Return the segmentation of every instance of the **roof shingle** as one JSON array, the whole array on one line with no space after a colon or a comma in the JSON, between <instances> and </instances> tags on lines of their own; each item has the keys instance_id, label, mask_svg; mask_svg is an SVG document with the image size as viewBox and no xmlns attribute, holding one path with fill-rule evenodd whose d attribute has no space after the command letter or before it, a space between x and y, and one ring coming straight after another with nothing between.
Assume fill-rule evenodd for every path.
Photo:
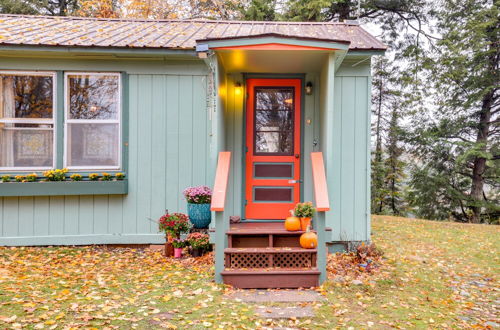
<instances>
[{"instance_id":1,"label":"roof shingle","mask_svg":"<svg viewBox=\"0 0 500 330\"><path fill-rule=\"evenodd\" d=\"M154 20L110 19L12 15L0 15L0 45L20 45L102 47L141 48L194 49L197 40L252 36L267 34L277 34L290 37L305 38L350 42L349 50L383 50L387 47L360 26L347 23L273 22L237 21L185 20Z\"/></svg>"}]
</instances>

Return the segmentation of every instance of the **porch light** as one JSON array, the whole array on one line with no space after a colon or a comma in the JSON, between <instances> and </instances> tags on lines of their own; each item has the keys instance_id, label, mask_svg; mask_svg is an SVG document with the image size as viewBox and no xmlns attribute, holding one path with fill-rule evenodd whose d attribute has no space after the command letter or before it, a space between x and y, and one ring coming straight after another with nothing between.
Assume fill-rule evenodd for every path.
<instances>
[{"instance_id":1,"label":"porch light","mask_svg":"<svg viewBox=\"0 0 500 330\"><path fill-rule=\"evenodd\" d=\"M313 86L311 82L307 82L307 83L305 87L305 91L306 95L312 95L313 91Z\"/></svg>"},{"instance_id":2,"label":"porch light","mask_svg":"<svg viewBox=\"0 0 500 330\"><path fill-rule=\"evenodd\" d=\"M242 93L242 86L240 82L236 82L234 86L235 88L235 94L237 95L241 95Z\"/></svg>"}]
</instances>

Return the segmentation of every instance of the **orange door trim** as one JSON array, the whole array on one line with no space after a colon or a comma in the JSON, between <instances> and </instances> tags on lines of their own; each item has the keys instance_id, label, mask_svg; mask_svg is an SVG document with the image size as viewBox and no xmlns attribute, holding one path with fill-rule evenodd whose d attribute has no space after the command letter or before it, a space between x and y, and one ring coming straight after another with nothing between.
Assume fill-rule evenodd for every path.
<instances>
[{"instance_id":1,"label":"orange door trim","mask_svg":"<svg viewBox=\"0 0 500 330\"><path fill-rule=\"evenodd\" d=\"M247 88L246 135L246 144L245 177L246 181L245 194L246 199L245 214L245 219L284 219L289 216L289 212L300 199L300 191L301 139L301 79L247 79ZM256 90L261 91L273 87L293 91L293 105L283 111L292 111L292 115L284 114L292 117L293 145L287 152L276 152L268 155L264 152L257 152L255 144L257 133L255 128L256 114ZM278 165L283 166L292 174L288 177L264 177L257 175L256 165ZM276 196L283 192L290 195L292 199L279 201L269 200L263 201L256 198L258 194L267 198L274 198L273 192L276 192ZM284 133L277 133L278 139L281 139ZM259 131L258 133L266 135L271 133ZM290 122L286 120L285 125Z\"/></svg>"}]
</instances>

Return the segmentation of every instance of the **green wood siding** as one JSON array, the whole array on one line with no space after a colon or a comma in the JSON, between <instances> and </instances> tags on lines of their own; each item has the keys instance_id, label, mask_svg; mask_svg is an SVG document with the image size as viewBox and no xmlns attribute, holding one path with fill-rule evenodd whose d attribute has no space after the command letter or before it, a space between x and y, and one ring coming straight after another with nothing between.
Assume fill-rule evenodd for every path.
<instances>
[{"instance_id":1,"label":"green wood siding","mask_svg":"<svg viewBox=\"0 0 500 330\"><path fill-rule=\"evenodd\" d=\"M326 151L332 156L327 158L330 162L327 167L328 184L331 203L331 211L327 213L327 225L333 228L333 241L364 241L370 239L370 211L369 204L370 170L369 166L370 160L370 65L368 60L361 65L352 65L357 63L346 60L335 74L333 86L333 111L332 126L330 130L333 135L331 139L332 147L328 147ZM332 91L328 89L327 94L331 95Z\"/></svg>"},{"instance_id":2,"label":"green wood siding","mask_svg":"<svg viewBox=\"0 0 500 330\"><path fill-rule=\"evenodd\" d=\"M0 245L92 244L121 243L162 243L165 239L158 232L155 221L165 210L186 212L186 204L181 193L184 188L191 185L212 185L208 169L211 125L208 119L206 102L207 78L203 63L193 62L190 67L185 63L178 65L165 65L165 61L157 61L155 71L149 63L124 61L121 65L109 62L107 66L103 62L81 61L61 60L61 64L42 59L38 65L32 60L21 61L10 59L0 65L2 69L77 70L112 70L128 72L128 90L129 116L128 139L129 143L127 176L128 180L128 195L48 196L6 197L0 198ZM173 74L169 73L168 67L176 68ZM187 67L183 74L178 67ZM145 70L144 74L129 73Z\"/></svg>"},{"instance_id":3,"label":"green wood siding","mask_svg":"<svg viewBox=\"0 0 500 330\"><path fill-rule=\"evenodd\" d=\"M244 163L244 95L236 95L233 86L238 81L244 84L243 74L227 73L219 66L216 75L216 83L220 96L212 113L208 114L207 101L208 79L205 62L195 60L173 62L165 59L133 60L30 59L2 58L0 69L13 69L114 71L127 72L127 98L123 101L129 105L128 120L128 195L29 196L0 198L0 245L95 244L134 243L161 243L165 240L157 231L156 219L166 210L185 212L186 204L181 193L186 186L202 184L212 186L216 158L219 151L226 150L232 151L229 187L223 219L227 220L230 215L242 215ZM313 200L310 158L310 151L324 151L332 211L326 212L326 225L333 228L333 241L368 240L370 233L369 211L370 65L368 60L358 65L359 59L351 61L348 55L337 71L333 55L325 63L321 72L306 72L305 81L312 81L314 88L314 95L304 95L303 136L304 149L303 162L303 200ZM316 138L318 146L312 146Z\"/></svg>"}]
</instances>

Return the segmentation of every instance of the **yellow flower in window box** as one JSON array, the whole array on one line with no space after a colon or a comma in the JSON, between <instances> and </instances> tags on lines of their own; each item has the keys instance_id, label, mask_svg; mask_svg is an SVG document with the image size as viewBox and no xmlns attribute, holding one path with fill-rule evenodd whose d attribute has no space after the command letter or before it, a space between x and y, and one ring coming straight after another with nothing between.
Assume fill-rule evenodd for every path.
<instances>
[{"instance_id":1,"label":"yellow flower in window box","mask_svg":"<svg viewBox=\"0 0 500 330\"><path fill-rule=\"evenodd\" d=\"M112 179L112 175L108 173L104 172L102 173L100 174L102 174L101 181L111 181Z\"/></svg>"},{"instance_id":2,"label":"yellow flower in window box","mask_svg":"<svg viewBox=\"0 0 500 330\"><path fill-rule=\"evenodd\" d=\"M48 178L47 179L47 181L65 181L66 179L66 174L68 171L68 170L64 168L65 169L60 169L50 170L43 172L44 177Z\"/></svg>"},{"instance_id":3,"label":"yellow flower in window box","mask_svg":"<svg viewBox=\"0 0 500 330\"><path fill-rule=\"evenodd\" d=\"M81 174L72 174L70 177L72 181L82 181L83 177Z\"/></svg>"},{"instance_id":4,"label":"yellow flower in window box","mask_svg":"<svg viewBox=\"0 0 500 330\"><path fill-rule=\"evenodd\" d=\"M33 173L26 175L26 181L29 182L35 182L37 178L38 177L36 173Z\"/></svg>"},{"instance_id":5,"label":"yellow flower in window box","mask_svg":"<svg viewBox=\"0 0 500 330\"><path fill-rule=\"evenodd\" d=\"M26 177L22 175L16 175L15 178L16 182L25 182L25 179Z\"/></svg>"}]
</instances>

